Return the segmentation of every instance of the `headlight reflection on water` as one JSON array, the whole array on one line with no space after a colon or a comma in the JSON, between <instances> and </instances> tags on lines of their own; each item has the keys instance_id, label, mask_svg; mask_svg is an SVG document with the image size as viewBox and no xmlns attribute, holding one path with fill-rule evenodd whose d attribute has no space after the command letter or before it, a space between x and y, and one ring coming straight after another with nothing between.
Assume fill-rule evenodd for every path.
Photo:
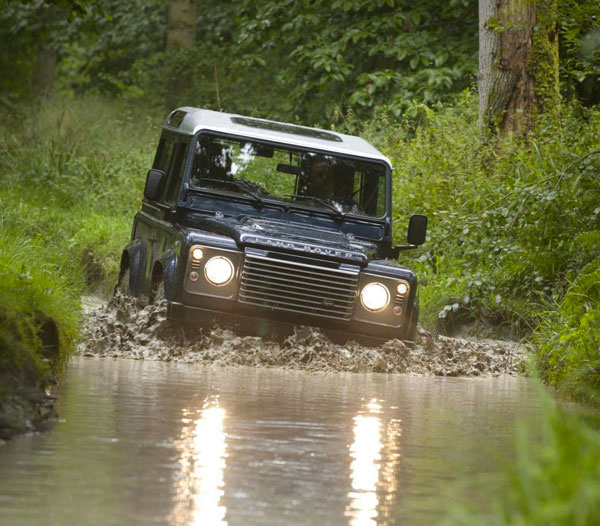
<instances>
[{"instance_id":1,"label":"headlight reflection on water","mask_svg":"<svg viewBox=\"0 0 600 526\"><path fill-rule=\"evenodd\" d=\"M396 472L400 461L399 442L401 431L399 420L391 420L385 427L381 416L382 410L380 403L374 399L367 403L364 410L354 417L354 440L350 447L351 462L350 473L352 490L347 494L350 502L346 508L346 515L350 517L350 526L366 526L375 525L379 516L389 516L393 509L389 506L393 503L394 495L397 490ZM383 498L383 502L379 503L378 487Z\"/></svg>"},{"instance_id":2,"label":"headlight reflection on water","mask_svg":"<svg viewBox=\"0 0 600 526\"><path fill-rule=\"evenodd\" d=\"M174 525L228 525L225 519L226 507L220 502L224 492L224 471L226 467L227 447L224 429L225 410L218 405L218 398L211 398L206 401L203 408L194 413L188 410L184 410L182 419L183 427L180 437L175 444L178 454L179 470L174 480L175 505L169 517L169 524Z\"/></svg>"}]
</instances>

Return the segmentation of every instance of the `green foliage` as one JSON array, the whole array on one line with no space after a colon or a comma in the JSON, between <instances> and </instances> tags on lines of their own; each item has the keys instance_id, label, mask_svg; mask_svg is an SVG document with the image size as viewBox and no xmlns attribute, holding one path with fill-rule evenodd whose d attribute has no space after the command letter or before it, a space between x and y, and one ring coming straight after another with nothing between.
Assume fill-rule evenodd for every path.
<instances>
[{"instance_id":1,"label":"green foliage","mask_svg":"<svg viewBox=\"0 0 600 526\"><path fill-rule=\"evenodd\" d=\"M156 91L156 86L150 85L155 78L153 69L157 54L162 54L166 37L166 2L159 0L138 0L123 2L116 0L101 0L99 9L88 9L83 17L77 21L80 37L72 39L61 47L63 58L59 68L59 74L64 80L65 87L79 94L86 92L94 92L112 95L146 96ZM140 80L139 75L140 63L147 70L146 78ZM164 66L158 73L164 78Z\"/></svg>"},{"instance_id":2,"label":"green foliage","mask_svg":"<svg viewBox=\"0 0 600 526\"><path fill-rule=\"evenodd\" d=\"M153 0L126 2L99 0L74 20L69 9L54 9L51 24L41 22L40 14L48 5L38 0L29 4L9 2L0 17L0 41L6 44L5 62L0 62L4 94L13 97L26 95L35 70L37 49L43 44L57 51L61 60L58 69L61 87L78 92L94 90L103 93L143 99L162 106L173 77L191 78L177 95L182 103L225 109L237 112L326 124L343 120L342 115L350 108L362 115L370 115L375 107L385 103L395 113L412 110L419 100L429 104L444 100L474 81L476 67L477 23L476 3L472 0L454 0L441 6L430 0L413 5L403 0L371 2L360 0L328 2L257 2L246 0L220 5L202 0L197 1L197 43L193 48L166 55L164 49L166 38L166 3Z\"/></svg>"},{"instance_id":3,"label":"green foliage","mask_svg":"<svg viewBox=\"0 0 600 526\"><path fill-rule=\"evenodd\" d=\"M569 97L576 96L586 104L600 104L600 4L595 0L563 0L558 2L559 16L560 73L564 88Z\"/></svg>"},{"instance_id":4,"label":"green foliage","mask_svg":"<svg viewBox=\"0 0 600 526\"><path fill-rule=\"evenodd\" d=\"M396 167L394 207L399 218L396 234L400 241L408 218L413 213L425 213L430 219L428 242L412 261L429 280L430 286L423 290L424 319L432 325L437 316L441 327L473 320L495 326L504 324L516 335L529 333L540 321L538 314L544 302L561 299L568 288L568 278L577 264L571 249L573 238L598 224L600 199L596 190L600 156L595 153L597 146L596 138L600 130L600 112L594 111L578 114L576 110L564 108L562 114L540 117L538 130L524 141L509 137L481 137L476 126L477 115L474 97L467 91L461 103L438 112L429 111L422 125L415 131L407 124L389 134L388 123L381 119L366 128L365 133L391 157Z\"/></svg>"},{"instance_id":5,"label":"green foliage","mask_svg":"<svg viewBox=\"0 0 600 526\"><path fill-rule=\"evenodd\" d=\"M373 109L384 104L396 115L413 108L416 100L429 104L444 100L473 81L476 68L477 4L470 0L456 0L442 4L429 2L410 3L400 0L379 1L353 0L298 2L293 1L256 3L248 0L243 3L238 39L246 64L258 62L272 67L274 80L291 101L293 114L308 122L328 123L342 121L342 115L350 108L361 116L372 115Z\"/></svg>"}]
</instances>

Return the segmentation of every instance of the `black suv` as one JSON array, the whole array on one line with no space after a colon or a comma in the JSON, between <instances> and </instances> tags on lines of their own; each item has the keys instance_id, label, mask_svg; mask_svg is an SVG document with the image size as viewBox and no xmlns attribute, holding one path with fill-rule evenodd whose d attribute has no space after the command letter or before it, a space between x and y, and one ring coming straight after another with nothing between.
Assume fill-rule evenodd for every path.
<instances>
[{"instance_id":1,"label":"black suv","mask_svg":"<svg viewBox=\"0 0 600 526\"><path fill-rule=\"evenodd\" d=\"M148 302L167 299L167 316L204 325L233 325L262 336L274 328L292 329L296 325L318 326L334 337L380 341L394 338L413 340L418 317L417 284L415 273L393 261L403 249L414 248L425 241L427 217L412 215L408 231L408 246L392 246L392 170L389 160L363 139L335 132L199 109L186 107L171 112L164 123L152 169L148 172L141 209L134 218L131 240L122 253L119 289Z\"/></svg>"}]
</instances>

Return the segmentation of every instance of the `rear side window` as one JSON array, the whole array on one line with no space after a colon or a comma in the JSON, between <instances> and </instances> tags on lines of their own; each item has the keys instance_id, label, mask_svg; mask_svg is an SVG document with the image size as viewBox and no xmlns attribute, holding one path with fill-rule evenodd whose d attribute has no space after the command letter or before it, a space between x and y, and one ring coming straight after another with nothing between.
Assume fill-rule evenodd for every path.
<instances>
[{"instance_id":1,"label":"rear side window","mask_svg":"<svg viewBox=\"0 0 600 526\"><path fill-rule=\"evenodd\" d=\"M169 204L174 204L177 198L183 177L183 172L185 168L185 160L187 156L188 148L188 142L180 142L175 145L175 151L168 174L168 180L165 201Z\"/></svg>"},{"instance_id":2,"label":"rear side window","mask_svg":"<svg viewBox=\"0 0 600 526\"><path fill-rule=\"evenodd\" d=\"M170 165L173 155L175 144L175 138L171 136L163 136L160 140L157 150L153 165L153 169L161 170L168 173Z\"/></svg>"}]
</instances>

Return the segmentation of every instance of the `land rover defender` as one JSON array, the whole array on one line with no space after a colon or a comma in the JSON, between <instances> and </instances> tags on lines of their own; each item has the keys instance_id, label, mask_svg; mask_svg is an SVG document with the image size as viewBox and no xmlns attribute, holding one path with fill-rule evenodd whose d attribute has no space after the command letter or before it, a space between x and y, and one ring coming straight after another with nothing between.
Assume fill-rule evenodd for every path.
<instances>
[{"instance_id":1,"label":"land rover defender","mask_svg":"<svg viewBox=\"0 0 600 526\"><path fill-rule=\"evenodd\" d=\"M316 326L334 337L378 342L389 339L414 340L418 315L417 278L413 271L395 262L401 250L415 248L425 242L427 217L415 214L410 219L406 246L394 246L392 236L392 168L389 160L363 139L331 131L188 107L171 112L164 123L154 161L147 177L140 211L134 217L131 240L123 250L117 288L146 302L166 299L167 317L203 325L232 325L262 336L273 328L289 330L298 325Z\"/></svg>"}]
</instances>

